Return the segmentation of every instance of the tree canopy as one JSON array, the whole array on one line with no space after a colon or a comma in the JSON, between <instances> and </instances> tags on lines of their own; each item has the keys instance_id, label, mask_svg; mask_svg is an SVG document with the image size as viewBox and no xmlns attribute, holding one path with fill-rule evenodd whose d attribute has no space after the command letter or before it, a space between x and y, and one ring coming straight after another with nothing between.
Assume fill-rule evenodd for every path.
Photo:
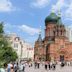
<instances>
[{"instance_id":1,"label":"tree canopy","mask_svg":"<svg viewBox=\"0 0 72 72\"><path fill-rule=\"evenodd\" d=\"M0 67L4 65L6 63L13 62L11 61L16 61L16 60L18 57L16 52L14 51L6 37L4 33L3 27L3 23L4 22L0 23Z\"/></svg>"}]
</instances>

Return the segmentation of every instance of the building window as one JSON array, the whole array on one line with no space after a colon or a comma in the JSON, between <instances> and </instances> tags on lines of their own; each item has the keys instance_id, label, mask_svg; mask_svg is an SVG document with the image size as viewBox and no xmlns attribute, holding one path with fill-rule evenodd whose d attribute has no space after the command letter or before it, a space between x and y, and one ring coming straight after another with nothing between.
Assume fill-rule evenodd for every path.
<instances>
[{"instance_id":1,"label":"building window","mask_svg":"<svg viewBox=\"0 0 72 72\"><path fill-rule=\"evenodd\" d=\"M61 29L61 31L61 36L63 33Z\"/></svg>"},{"instance_id":2,"label":"building window","mask_svg":"<svg viewBox=\"0 0 72 72\"><path fill-rule=\"evenodd\" d=\"M16 42L14 45L14 48L18 48L18 44Z\"/></svg>"},{"instance_id":3,"label":"building window","mask_svg":"<svg viewBox=\"0 0 72 72\"><path fill-rule=\"evenodd\" d=\"M64 48L64 45L61 45L60 48Z\"/></svg>"}]
</instances>

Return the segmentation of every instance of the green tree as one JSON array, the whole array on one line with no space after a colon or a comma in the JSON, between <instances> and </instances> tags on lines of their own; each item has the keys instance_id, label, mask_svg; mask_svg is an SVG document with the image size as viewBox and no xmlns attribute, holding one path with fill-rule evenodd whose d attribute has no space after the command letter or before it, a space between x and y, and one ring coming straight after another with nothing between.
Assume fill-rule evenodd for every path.
<instances>
[{"instance_id":1,"label":"green tree","mask_svg":"<svg viewBox=\"0 0 72 72\"><path fill-rule=\"evenodd\" d=\"M0 67L1 67L6 63L8 63L14 61L18 58L17 53L14 51L6 37L4 33L3 27L3 23L4 22L0 23Z\"/></svg>"},{"instance_id":2,"label":"green tree","mask_svg":"<svg viewBox=\"0 0 72 72\"><path fill-rule=\"evenodd\" d=\"M1 22L0 25L0 33L4 33L3 26L3 22Z\"/></svg>"}]
</instances>

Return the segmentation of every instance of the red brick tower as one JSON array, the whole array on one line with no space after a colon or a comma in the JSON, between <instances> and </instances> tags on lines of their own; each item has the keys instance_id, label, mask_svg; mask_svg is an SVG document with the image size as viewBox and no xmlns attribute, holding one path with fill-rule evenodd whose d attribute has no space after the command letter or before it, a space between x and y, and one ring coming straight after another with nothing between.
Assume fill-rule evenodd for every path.
<instances>
[{"instance_id":1,"label":"red brick tower","mask_svg":"<svg viewBox=\"0 0 72 72\"><path fill-rule=\"evenodd\" d=\"M46 17L45 22L46 29L45 30L45 39L44 39L46 46L45 45L46 49L46 60L48 60L49 59L50 61L53 56L51 57L52 52L51 50L51 46L54 42L55 44L56 38L60 38L58 39L62 38L66 38L66 34L65 36L66 31L64 25L63 26L61 19L60 14L59 12L58 16L53 12L48 16Z\"/></svg>"},{"instance_id":2,"label":"red brick tower","mask_svg":"<svg viewBox=\"0 0 72 72\"><path fill-rule=\"evenodd\" d=\"M41 31L40 29L39 34L37 41L35 42L34 55L34 59L37 61L41 60L42 58L41 59L42 55L42 48L43 50L42 45L42 39L41 35Z\"/></svg>"},{"instance_id":3,"label":"red brick tower","mask_svg":"<svg viewBox=\"0 0 72 72\"><path fill-rule=\"evenodd\" d=\"M39 36L38 40L35 42L35 49L34 47L35 51L34 55L35 53L35 59L36 57L39 61L39 59L47 61L49 60L52 61L56 60L54 61L71 61L72 59L72 43L70 42L69 41L69 40L66 36L66 31L65 27L62 22L60 14L60 12L57 16L54 12L51 12L49 16L46 17L45 22L45 36L43 40L42 39L41 40Z\"/></svg>"}]
</instances>

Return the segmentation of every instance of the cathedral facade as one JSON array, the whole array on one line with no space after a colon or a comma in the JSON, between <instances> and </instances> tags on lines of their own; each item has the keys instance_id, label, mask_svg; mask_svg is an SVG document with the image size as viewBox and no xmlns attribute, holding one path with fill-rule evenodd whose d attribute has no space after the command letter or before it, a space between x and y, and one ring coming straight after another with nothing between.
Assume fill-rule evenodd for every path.
<instances>
[{"instance_id":1,"label":"cathedral facade","mask_svg":"<svg viewBox=\"0 0 72 72\"><path fill-rule=\"evenodd\" d=\"M43 60L46 61L53 61L51 60L56 61L71 61L72 59L72 43L71 43L66 35L66 30L64 24L62 22L60 12L57 16L54 12L51 12L49 16L46 17L45 22L45 36L43 40L41 37L41 33L39 33L39 36L36 42L35 41L34 52L34 59L37 61Z\"/></svg>"}]
</instances>

